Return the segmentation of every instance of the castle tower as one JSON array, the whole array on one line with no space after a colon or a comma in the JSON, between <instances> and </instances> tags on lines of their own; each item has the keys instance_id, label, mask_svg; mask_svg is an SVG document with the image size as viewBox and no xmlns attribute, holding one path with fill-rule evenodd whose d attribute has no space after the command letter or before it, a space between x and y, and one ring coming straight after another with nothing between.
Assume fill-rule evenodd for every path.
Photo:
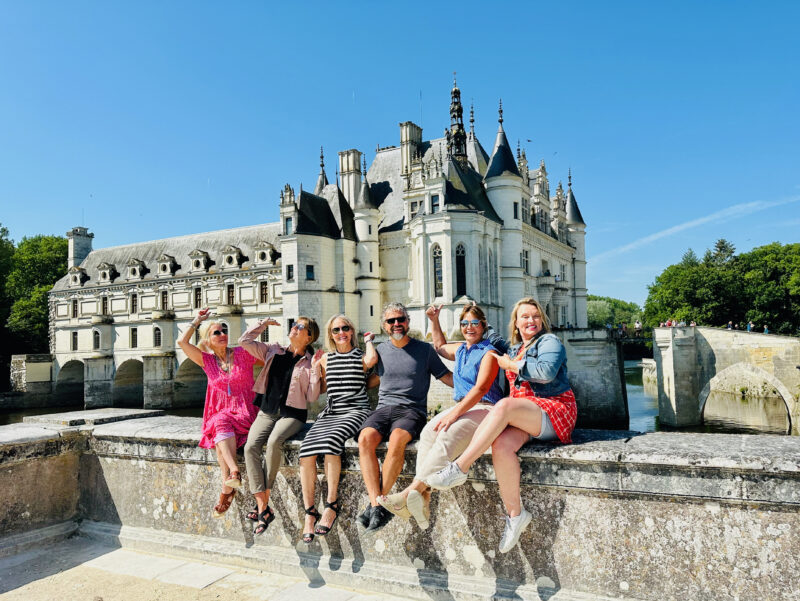
<instances>
[{"instance_id":1,"label":"castle tower","mask_svg":"<svg viewBox=\"0 0 800 601\"><path fill-rule=\"evenodd\" d=\"M360 186L359 194L353 209L357 238L356 257L358 261L359 269L356 279L356 288L361 294L359 301L358 328L363 332L369 331L379 332L381 327L380 320L381 303L378 229L379 217L379 211L372 201L366 174L366 164L364 159L363 172L364 176Z\"/></svg>"},{"instance_id":2,"label":"castle tower","mask_svg":"<svg viewBox=\"0 0 800 601\"><path fill-rule=\"evenodd\" d=\"M457 86L454 72L454 78L453 87L451 91L451 98L450 111L451 123L450 128L446 133L447 142L449 155L463 163L467 163L467 137L463 121L463 108L461 102L461 95L460 90Z\"/></svg>"},{"instance_id":3,"label":"castle tower","mask_svg":"<svg viewBox=\"0 0 800 601\"><path fill-rule=\"evenodd\" d=\"M484 180L488 198L503 221L502 234L502 249L495 249L495 257L500 250L499 260L501 288L498 297L491 300L505 307L507 312L520 297L524 296L524 275L520 257L522 250L522 196L524 192L521 177L503 127L503 116L502 101L500 101L498 121L499 125L494 148L489 162ZM509 316L503 312L503 322Z\"/></svg>"},{"instance_id":4,"label":"castle tower","mask_svg":"<svg viewBox=\"0 0 800 601\"><path fill-rule=\"evenodd\" d=\"M573 315L577 327L584 328L588 326L587 315L586 261L585 246L585 231L586 225L583 219L572 189L570 169L568 181L568 188L566 202L566 219L569 243L576 249L573 260Z\"/></svg>"},{"instance_id":5,"label":"castle tower","mask_svg":"<svg viewBox=\"0 0 800 601\"><path fill-rule=\"evenodd\" d=\"M356 201L361 182L361 152L355 149L351 149L338 152L339 160L339 172L341 179L340 187L351 208Z\"/></svg>"},{"instance_id":6,"label":"castle tower","mask_svg":"<svg viewBox=\"0 0 800 601\"><path fill-rule=\"evenodd\" d=\"M65 233L68 239L68 268L79 266L92 250L92 241L94 234L88 232L88 228L77 226Z\"/></svg>"}]
</instances>

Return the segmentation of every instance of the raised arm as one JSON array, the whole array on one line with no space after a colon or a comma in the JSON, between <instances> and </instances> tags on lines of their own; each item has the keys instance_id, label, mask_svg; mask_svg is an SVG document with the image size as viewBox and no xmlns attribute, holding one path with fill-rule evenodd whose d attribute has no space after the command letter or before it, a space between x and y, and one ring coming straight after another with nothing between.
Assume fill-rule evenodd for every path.
<instances>
[{"instance_id":1,"label":"raised arm","mask_svg":"<svg viewBox=\"0 0 800 601\"><path fill-rule=\"evenodd\" d=\"M488 324L486 331L486 337L489 342L497 349L502 353L508 353L510 346L508 342L498 333L495 330L491 324Z\"/></svg>"},{"instance_id":2,"label":"raised arm","mask_svg":"<svg viewBox=\"0 0 800 601\"><path fill-rule=\"evenodd\" d=\"M437 307L432 304L426 310L426 315L431 322L432 342L434 347L439 355L449 360L454 360L456 351L461 343L447 343L446 338L440 326L439 317L441 305Z\"/></svg>"},{"instance_id":3,"label":"raised arm","mask_svg":"<svg viewBox=\"0 0 800 601\"><path fill-rule=\"evenodd\" d=\"M280 326L279 322L271 318L259 322L255 325L251 327L242 334L237 343L250 354L260 360L264 361L271 347L281 346L276 343L271 344L267 344L257 341L257 339L263 330L270 325L275 326Z\"/></svg>"},{"instance_id":4,"label":"raised arm","mask_svg":"<svg viewBox=\"0 0 800 601\"><path fill-rule=\"evenodd\" d=\"M202 351L195 345L191 341L192 336L202 322L209 318L210 311L207 307L199 311L197 317L190 323L188 328L178 340L179 346L190 360L201 367L204 366Z\"/></svg>"},{"instance_id":5,"label":"raised arm","mask_svg":"<svg viewBox=\"0 0 800 601\"><path fill-rule=\"evenodd\" d=\"M306 395L306 399L308 404L314 403L319 397L322 391L322 387L324 383L324 371L320 368L320 364L325 357L325 353L322 349L318 349L313 356L310 370L309 385Z\"/></svg>"},{"instance_id":6,"label":"raised arm","mask_svg":"<svg viewBox=\"0 0 800 601\"><path fill-rule=\"evenodd\" d=\"M378 360L378 355L374 343L374 334L370 332L365 332L364 337L366 352L363 358L364 371L368 370L376 364Z\"/></svg>"},{"instance_id":7,"label":"raised arm","mask_svg":"<svg viewBox=\"0 0 800 601\"><path fill-rule=\"evenodd\" d=\"M449 426L481 400L489 391L498 373L498 364L496 360L496 356L491 352L487 352L482 359L480 365L476 383L464 397L457 403L453 409L434 426L435 431L446 431Z\"/></svg>"}]
</instances>

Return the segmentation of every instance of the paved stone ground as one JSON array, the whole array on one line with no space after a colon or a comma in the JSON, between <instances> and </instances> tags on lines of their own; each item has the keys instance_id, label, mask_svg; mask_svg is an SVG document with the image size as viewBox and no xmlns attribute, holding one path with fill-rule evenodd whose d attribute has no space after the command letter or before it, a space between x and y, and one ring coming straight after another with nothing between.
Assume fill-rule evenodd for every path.
<instances>
[{"instance_id":1,"label":"paved stone ground","mask_svg":"<svg viewBox=\"0 0 800 601\"><path fill-rule=\"evenodd\" d=\"M77 535L66 541L10 557L0 558L0 597L5 601L51 601L55 599L74 601L256 601L296 601L300 600L343 601L382 601L399 600L396 596L372 594L286 576L139 552L105 545Z\"/></svg>"}]
</instances>

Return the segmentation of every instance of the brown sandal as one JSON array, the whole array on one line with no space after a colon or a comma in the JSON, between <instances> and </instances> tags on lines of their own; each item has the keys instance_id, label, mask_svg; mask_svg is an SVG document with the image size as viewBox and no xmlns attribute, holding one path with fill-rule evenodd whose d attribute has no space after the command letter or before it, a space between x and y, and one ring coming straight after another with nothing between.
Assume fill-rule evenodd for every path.
<instances>
[{"instance_id":1,"label":"brown sandal","mask_svg":"<svg viewBox=\"0 0 800 601\"><path fill-rule=\"evenodd\" d=\"M214 517L218 518L222 517L225 512L229 509L232 502L235 494L235 489L229 493L220 493L219 501L214 507Z\"/></svg>"},{"instance_id":2,"label":"brown sandal","mask_svg":"<svg viewBox=\"0 0 800 601\"><path fill-rule=\"evenodd\" d=\"M227 486L236 489L241 487L241 478L240 473L237 469L237 471L232 471L224 482L225 486Z\"/></svg>"}]
</instances>

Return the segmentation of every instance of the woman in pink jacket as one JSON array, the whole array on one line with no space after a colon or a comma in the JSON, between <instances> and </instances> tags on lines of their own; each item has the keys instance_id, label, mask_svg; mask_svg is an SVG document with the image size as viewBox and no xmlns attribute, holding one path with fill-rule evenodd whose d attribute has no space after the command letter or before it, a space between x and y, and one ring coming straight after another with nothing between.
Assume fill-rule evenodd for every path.
<instances>
[{"instance_id":1,"label":"woman in pink jacket","mask_svg":"<svg viewBox=\"0 0 800 601\"><path fill-rule=\"evenodd\" d=\"M313 319L306 317L299 317L290 329L288 346L256 341L260 334L268 325L279 326L279 322L270 318L260 322L246 331L237 342L254 357L264 361L264 367L255 382L253 390L256 394L254 403L259 409L248 435L244 450L245 459L250 488L257 502L257 508L246 516L257 523L253 534L262 534L275 517L269 506L270 493L281 462L283 444L287 439L301 430L307 419L307 406L319 398L321 386L318 364L323 353L320 349L313 357L309 349L319 336L319 327ZM262 451L266 443L266 452L262 459Z\"/></svg>"}]
</instances>

